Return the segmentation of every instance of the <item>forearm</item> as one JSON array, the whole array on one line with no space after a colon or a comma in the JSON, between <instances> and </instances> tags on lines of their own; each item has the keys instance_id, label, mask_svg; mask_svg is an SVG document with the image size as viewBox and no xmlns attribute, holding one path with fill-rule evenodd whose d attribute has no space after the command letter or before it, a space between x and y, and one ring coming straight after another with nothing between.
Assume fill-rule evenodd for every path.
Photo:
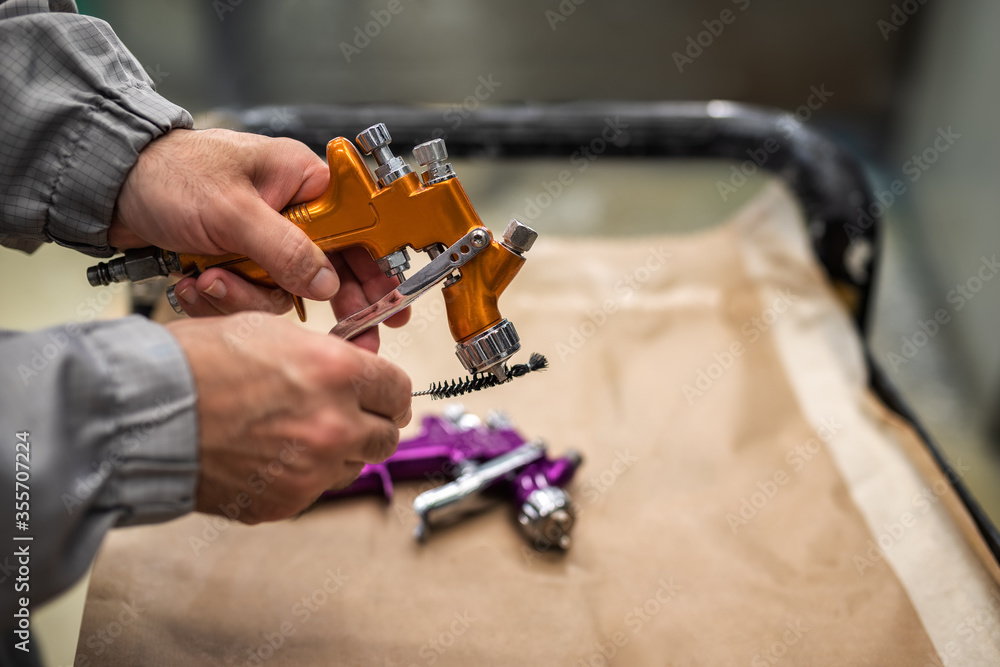
<instances>
[{"instance_id":1,"label":"forearm","mask_svg":"<svg viewBox=\"0 0 1000 667\"><path fill-rule=\"evenodd\" d=\"M32 536L30 589L27 594L34 606L67 587L87 570L105 532L112 526L166 520L193 509L198 461L198 438L194 386L185 356L175 340L164 328L137 317L114 321L61 327L30 334L0 333L0 442L5 444L0 453L0 495L8 500L0 505L0 541L10 546L12 534ZM16 475L15 448L19 432L30 443L29 514L14 518ZM8 563L1 563L2 615L9 620L15 598L27 595L16 591ZM27 530L16 530L16 520L26 520Z\"/></svg>"},{"instance_id":2,"label":"forearm","mask_svg":"<svg viewBox=\"0 0 1000 667\"><path fill-rule=\"evenodd\" d=\"M190 114L157 94L148 76L105 21L65 11L75 9L72 2L53 0L0 0L0 163L0 181L6 185L0 204L0 244L32 252L41 242L52 241L97 256L111 255L108 231L119 190L140 151L152 140L176 127L192 127Z\"/></svg>"}]
</instances>

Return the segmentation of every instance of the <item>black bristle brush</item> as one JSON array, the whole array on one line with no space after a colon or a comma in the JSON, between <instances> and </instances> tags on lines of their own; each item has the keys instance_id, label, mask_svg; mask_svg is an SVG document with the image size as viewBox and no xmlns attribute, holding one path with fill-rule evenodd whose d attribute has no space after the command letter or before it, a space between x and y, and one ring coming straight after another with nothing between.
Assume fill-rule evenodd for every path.
<instances>
[{"instance_id":1,"label":"black bristle brush","mask_svg":"<svg viewBox=\"0 0 1000 667\"><path fill-rule=\"evenodd\" d=\"M531 353L527 364L518 364L504 368L505 379L502 380L492 373L477 373L468 378L434 383L426 390L412 393L413 397L429 395L434 400L451 398L505 383L534 371L541 371L548 367L547 358L538 353Z\"/></svg>"}]
</instances>

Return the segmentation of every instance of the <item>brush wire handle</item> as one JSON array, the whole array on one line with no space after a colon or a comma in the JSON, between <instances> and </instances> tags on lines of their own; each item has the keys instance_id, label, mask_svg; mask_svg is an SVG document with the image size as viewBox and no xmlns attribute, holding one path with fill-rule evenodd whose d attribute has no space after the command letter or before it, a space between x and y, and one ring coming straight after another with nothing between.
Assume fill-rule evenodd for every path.
<instances>
[{"instance_id":1,"label":"brush wire handle","mask_svg":"<svg viewBox=\"0 0 1000 667\"><path fill-rule=\"evenodd\" d=\"M470 377L462 379L432 383L428 389L412 393L412 396L416 397L428 395L434 400L452 398L483 389L503 384L517 377L521 377L531 372L545 370L548 366L547 358L538 353L532 353L526 364L516 364L510 367L504 366L501 379L496 374L487 372L474 374Z\"/></svg>"}]
</instances>

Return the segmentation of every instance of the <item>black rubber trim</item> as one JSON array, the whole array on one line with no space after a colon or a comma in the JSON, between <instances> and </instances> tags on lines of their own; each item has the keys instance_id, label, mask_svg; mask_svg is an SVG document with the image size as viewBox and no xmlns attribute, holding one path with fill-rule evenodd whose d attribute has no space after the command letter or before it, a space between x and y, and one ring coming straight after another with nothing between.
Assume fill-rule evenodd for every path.
<instances>
[{"instance_id":1,"label":"black rubber trim","mask_svg":"<svg viewBox=\"0 0 1000 667\"><path fill-rule=\"evenodd\" d=\"M450 156L500 158L569 156L589 148L599 149L602 156L642 158L717 158L749 163L746 170L760 168L779 176L789 185L804 208L816 254L833 280L851 286L857 293L852 312L861 331L867 332L869 301L876 268L880 222L880 205L874 201L867 178L856 159L822 134L801 123L790 114L733 103L716 101L671 103L584 103L486 108L461 115L443 109L393 106L332 106L260 107L242 110L222 109L215 112L216 118L237 129L300 140L322 154L329 139L339 136L353 137L376 121L385 123L399 152L432 138L445 138Z\"/></svg>"},{"instance_id":2,"label":"black rubber trim","mask_svg":"<svg viewBox=\"0 0 1000 667\"><path fill-rule=\"evenodd\" d=\"M871 302L880 253L882 207L873 197L872 188L859 162L830 139L784 112L727 102L620 103L585 103L493 107L460 114L447 109L398 106L333 106L263 107L214 110L216 123L242 130L299 139L321 155L331 137L351 137L378 121L387 125L395 145L408 148L433 138L445 138L450 156L501 158L569 157L587 147L606 156L638 158L715 158L752 163L784 180L803 205L815 253L834 284L846 285L854 290L853 316L863 339L870 386L886 406L910 422L965 505L993 555L1000 563L1000 534L892 384L873 360L867 341Z\"/></svg>"}]
</instances>

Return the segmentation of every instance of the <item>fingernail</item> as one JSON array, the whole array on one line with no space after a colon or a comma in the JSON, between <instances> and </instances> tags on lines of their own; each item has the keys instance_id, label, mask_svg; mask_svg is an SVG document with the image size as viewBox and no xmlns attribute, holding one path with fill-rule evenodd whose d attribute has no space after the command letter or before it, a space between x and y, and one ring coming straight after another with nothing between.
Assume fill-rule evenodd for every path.
<instances>
[{"instance_id":1,"label":"fingernail","mask_svg":"<svg viewBox=\"0 0 1000 667\"><path fill-rule=\"evenodd\" d=\"M225 297L227 293L227 289L224 283L220 280L216 279L207 288L203 290L205 294L217 299L221 299Z\"/></svg>"},{"instance_id":2,"label":"fingernail","mask_svg":"<svg viewBox=\"0 0 1000 667\"><path fill-rule=\"evenodd\" d=\"M314 299L325 300L332 298L336 293L339 287L339 279L331 269L325 267L320 269L308 286L308 290Z\"/></svg>"},{"instance_id":3,"label":"fingernail","mask_svg":"<svg viewBox=\"0 0 1000 667\"><path fill-rule=\"evenodd\" d=\"M192 305L196 303L198 298L196 291L189 286L187 286L177 293L183 300Z\"/></svg>"}]
</instances>

